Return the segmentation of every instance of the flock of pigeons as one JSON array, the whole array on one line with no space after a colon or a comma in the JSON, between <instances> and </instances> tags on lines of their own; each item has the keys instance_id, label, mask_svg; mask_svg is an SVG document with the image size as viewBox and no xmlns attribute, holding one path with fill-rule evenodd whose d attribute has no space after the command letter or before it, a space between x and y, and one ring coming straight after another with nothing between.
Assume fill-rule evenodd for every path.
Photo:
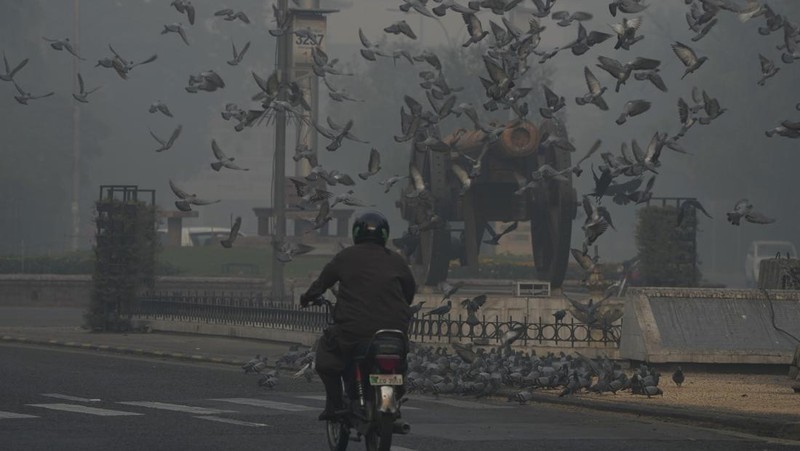
<instances>
[{"instance_id":1,"label":"flock of pigeons","mask_svg":"<svg viewBox=\"0 0 800 451\"><path fill-rule=\"evenodd\" d=\"M645 364L631 370L630 375L617 363L605 357L589 358L576 351L573 355L548 353L540 357L534 352L512 351L509 345L514 341L505 336L502 347L487 351L483 348L473 349L471 345L453 344L449 347L413 345L407 357L408 367L405 383L409 393L473 396L477 398L507 394L509 402L524 404L532 400L534 390L558 390L560 397L586 392L591 393L614 393L628 391L632 394L650 397L663 394L660 371ZM293 348L278 359L272 369L267 371L267 359L259 355L241 366L245 373L259 373L258 386L271 390L278 386L280 369L292 370L294 378L304 377L310 383L314 377L314 351ZM670 378L678 388L686 381L681 367L677 367Z\"/></svg>"},{"instance_id":2,"label":"flock of pigeons","mask_svg":"<svg viewBox=\"0 0 800 451\"><path fill-rule=\"evenodd\" d=\"M521 4L521 0L475 0L462 4L455 0L402 0L400 10L434 19L450 14L460 14L470 38L462 46L471 47L488 40L482 58L487 74L479 79L486 92L482 108L489 112L503 109L512 111L519 121L530 120L527 98L532 89L522 86L534 54L541 65L567 51L577 57L615 37L615 51L629 51L643 39L644 20L637 15L649 7L644 0L614 0L608 4L611 16L624 15L612 28L613 33L587 29L594 15L581 11L553 11L557 0L533 0L527 30L518 27L504 16ZM451 170L462 185L461 194L467 192L480 175L481 161L487 149L510 124L499 125L481 120L478 106L456 100L462 88L448 84L440 58L428 49L415 56L405 49L387 49L371 41L360 28L361 56L368 61L402 59L427 66L418 73L430 108L407 94L400 109L400 133L393 138L399 143L413 141L417 150L449 154ZM609 228L614 228L609 210L601 203L606 196L618 204L642 204L651 199L664 148L687 154L679 140L696 125L709 125L727 110L707 92L695 87L689 102L682 98L676 100L681 127L675 135L656 131L644 149L636 140L622 144L619 154L601 151L602 164L592 170L595 190L581 199L585 215L582 254ZM310 121L310 107L301 87L294 81L280 80L277 70L266 78L252 73L258 91L251 98L259 106L246 108L228 102L220 115L238 130L273 120L276 113L284 113L300 127L309 127L329 141L325 149L335 151L346 142L367 143L353 134L354 121L328 117L324 125ZM783 43L777 46L784 65L800 59L800 34L796 25L759 0L748 0L743 5L733 0L685 0L687 25L694 34L692 41L701 41L717 23L719 14L735 14L743 22L760 18L765 22L757 31L764 36L783 31ZM355 197L356 179L335 169L322 168L313 150L298 142L294 161L308 160L313 169L306 178L292 178L302 208L318 210L310 230L320 229L331 219L331 209L338 204L361 207L369 205ZM608 74L617 94L631 79L649 83L663 92L669 89L660 74L661 61L645 57L618 58L598 56L596 67ZM411 225L397 245L409 256L421 231L444 226L444 221L436 215L432 196L421 170L411 163L408 176L396 174L381 181L387 193L398 182L408 180L404 196L422 198L429 206L427 220ZM339 59L329 57L319 45L319 37L307 28L291 32L312 45L313 73L322 80L332 101L362 101L335 87L333 77L352 75L338 67ZM567 100L545 85L545 104L538 109L541 116L542 145L575 152L557 115ZM479 155L460 154L455 148L458 138L444 142L440 132L441 122L449 116L466 116L484 136L484 147ZM517 174L519 196L543 183L568 181L568 175L581 176L581 165L602 148L599 140L571 168L553 168L545 163L530 175ZM587 65L584 70L587 91L574 98L577 105L609 110L604 98L609 88ZM124 57L109 45L112 56L99 59L95 67L110 68L126 80L135 68L156 61L157 54L135 62ZM577 38L553 49L538 48L548 20L560 28L577 24ZM212 92L226 87L222 77L212 69L188 76L187 93ZM708 59L683 42L673 42L671 48L685 69L682 79L701 69ZM12 82L18 91L16 101L23 105L54 93L35 95L21 88L18 78L28 59L11 66L4 53L4 72L0 80ZM727 215L730 222L770 223L775 220L759 212L744 198ZM185 191L170 180L179 211L218 202ZM652 103L644 99L630 99L617 116L616 123L622 125L649 110ZM279 243L275 258L284 263L313 249L295 239ZM213 170L246 171L212 139ZM291 30L287 14L274 5L275 26L268 31L273 36L283 36ZM765 134L800 138L800 122L785 121ZM381 172L380 152L372 147L366 170L357 176L365 181ZM417 35L405 20L386 25L385 33L415 40ZM197 12L189 0L173 0L170 5L193 26ZM183 129L178 124L167 140L151 131L160 153L173 148ZM762 75L761 86L781 70L770 58L759 54ZM245 12L225 8L213 14L223 20L251 23ZM67 37L63 40L45 38L55 51L65 51L83 60ZM182 23L165 24L161 34L176 33L187 46L191 41ZM82 74L78 75L79 89L72 97L85 104L98 87L87 89ZM683 202L676 226L680 224L690 208L710 216L698 201ZM239 49L232 43L231 67L240 64L251 45L249 41ZM168 106L159 100L148 111L173 117ZM491 230L489 244L497 244L501 237L515 228L516 223L499 234ZM238 219L227 241L230 246L235 240L242 220ZM345 185L346 191L337 194L325 188ZM487 17L484 12L493 13L502 25Z\"/></svg>"}]
</instances>

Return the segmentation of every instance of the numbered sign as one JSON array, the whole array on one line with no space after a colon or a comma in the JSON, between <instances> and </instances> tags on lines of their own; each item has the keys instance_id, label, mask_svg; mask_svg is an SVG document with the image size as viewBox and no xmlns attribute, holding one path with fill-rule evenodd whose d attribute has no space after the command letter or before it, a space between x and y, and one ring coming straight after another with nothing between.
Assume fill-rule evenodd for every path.
<instances>
[{"instance_id":1,"label":"numbered sign","mask_svg":"<svg viewBox=\"0 0 800 451\"><path fill-rule=\"evenodd\" d=\"M312 62L311 50L314 46L318 46L324 51L326 47L326 19L324 16L315 14L304 14L295 12L293 16L293 31L295 32L292 37L292 53L294 66L310 66Z\"/></svg>"}]
</instances>

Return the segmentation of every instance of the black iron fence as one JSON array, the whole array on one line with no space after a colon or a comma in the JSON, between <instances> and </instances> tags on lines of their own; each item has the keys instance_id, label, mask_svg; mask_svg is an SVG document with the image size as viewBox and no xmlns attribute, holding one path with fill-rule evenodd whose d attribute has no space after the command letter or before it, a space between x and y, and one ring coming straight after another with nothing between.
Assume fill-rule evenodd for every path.
<instances>
[{"instance_id":1,"label":"black iron fence","mask_svg":"<svg viewBox=\"0 0 800 451\"><path fill-rule=\"evenodd\" d=\"M188 321L199 321L208 323L283 329L306 332L320 332L330 319L324 307L310 307L302 310L299 305L287 302L274 302L263 294L235 294L200 292L156 292L145 294L138 299L133 311L136 316L153 319ZM571 320L567 322L547 323L540 318L535 320L524 317L517 320L511 317L502 320L497 316L492 320L485 317L468 320L460 316L424 317L417 316L413 319L409 332L410 339L416 342L444 343L453 342L473 342L477 344L495 345L503 342L503 338L513 326L522 331L514 345L532 345L570 347L619 347L621 324L601 329Z\"/></svg>"}]
</instances>

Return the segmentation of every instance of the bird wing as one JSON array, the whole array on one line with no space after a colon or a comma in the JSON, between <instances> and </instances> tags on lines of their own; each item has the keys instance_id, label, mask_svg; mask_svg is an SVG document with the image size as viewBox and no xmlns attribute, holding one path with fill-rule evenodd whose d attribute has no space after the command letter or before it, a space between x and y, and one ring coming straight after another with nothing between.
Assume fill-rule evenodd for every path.
<instances>
[{"instance_id":1,"label":"bird wing","mask_svg":"<svg viewBox=\"0 0 800 451\"><path fill-rule=\"evenodd\" d=\"M602 145L602 141L598 139L595 142L585 156L580 159L577 164L579 164L584 161L591 157L601 146Z\"/></svg>"},{"instance_id":2,"label":"bird wing","mask_svg":"<svg viewBox=\"0 0 800 451\"><path fill-rule=\"evenodd\" d=\"M591 71L588 67L585 67L585 71L584 71L586 82L590 92L593 94L599 94L602 88L598 80Z\"/></svg>"},{"instance_id":3,"label":"bird wing","mask_svg":"<svg viewBox=\"0 0 800 451\"><path fill-rule=\"evenodd\" d=\"M326 221L330 214L330 203L327 199L320 204L320 208L317 215L315 219L315 225L321 225Z\"/></svg>"},{"instance_id":4,"label":"bird wing","mask_svg":"<svg viewBox=\"0 0 800 451\"><path fill-rule=\"evenodd\" d=\"M767 217L761 213L754 211L749 211L745 216L745 220L751 223L762 224L769 224L775 222L775 219Z\"/></svg>"},{"instance_id":5,"label":"bird wing","mask_svg":"<svg viewBox=\"0 0 800 451\"><path fill-rule=\"evenodd\" d=\"M503 68L490 58L484 55L483 59L488 73L493 82L498 84L509 78L507 74L503 69Z\"/></svg>"},{"instance_id":6,"label":"bird wing","mask_svg":"<svg viewBox=\"0 0 800 451\"><path fill-rule=\"evenodd\" d=\"M371 43L368 39L363 32L361 28L360 27L358 31L359 35L359 38L361 42L364 47L369 48L373 47Z\"/></svg>"},{"instance_id":7,"label":"bird wing","mask_svg":"<svg viewBox=\"0 0 800 451\"><path fill-rule=\"evenodd\" d=\"M173 132L169 140L166 145L166 147L171 147L180 135L182 131L182 125L178 125L176 129Z\"/></svg>"},{"instance_id":8,"label":"bird wing","mask_svg":"<svg viewBox=\"0 0 800 451\"><path fill-rule=\"evenodd\" d=\"M181 199L186 199L191 197L193 196L189 194L183 190L176 186L172 180L169 180L169 184L171 189L175 195Z\"/></svg>"},{"instance_id":9,"label":"bird wing","mask_svg":"<svg viewBox=\"0 0 800 451\"><path fill-rule=\"evenodd\" d=\"M545 95L546 103L548 107L552 108L559 103L560 99L558 95L553 92L550 88L543 84L543 88Z\"/></svg>"},{"instance_id":10,"label":"bird wing","mask_svg":"<svg viewBox=\"0 0 800 451\"><path fill-rule=\"evenodd\" d=\"M606 71L610 74L615 78L619 79L624 76L625 70L620 62L612 58L607 57L603 56L599 56L598 59L601 62L597 66Z\"/></svg>"},{"instance_id":11,"label":"bird wing","mask_svg":"<svg viewBox=\"0 0 800 451\"><path fill-rule=\"evenodd\" d=\"M79 92L83 94L84 92L85 94L85 86L83 78L81 74L79 73L77 74L79 85Z\"/></svg>"},{"instance_id":12,"label":"bird wing","mask_svg":"<svg viewBox=\"0 0 800 451\"><path fill-rule=\"evenodd\" d=\"M674 52L684 65L688 67L693 65L697 63L697 58L695 52L689 47L679 42L677 42L671 46Z\"/></svg>"},{"instance_id":13,"label":"bird wing","mask_svg":"<svg viewBox=\"0 0 800 451\"><path fill-rule=\"evenodd\" d=\"M368 165L368 171L372 174L376 173L381 169L380 162L380 153L374 147L370 151L370 155Z\"/></svg>"},{"instance_id":14,"label":"bird wing","mask_svg":"<svg viewBox=\"0 0 800 451\"><path fill-rule=\"evenodd\" d=\"M212 139L212 143L211 144L212 150L215 156L218 160L227 160L228 158L218 145L215 139Z\"/></svg>"},{"instance_id":15,"label":"bird wing","mask_svg":"<svg viewBox=\"0 0 800 451\"><path fill-rule=\"evenodd\" d=\"M166 142L164 141L156 135L154 133L152 130L149 130L149 132L153 138L163 146L166 146ZM20 92L23 94L24 94L24 92Z\"/></svg>"},{"instance_id":16,"label":"bird wing","mask_svg":"<svg viewBox=\"0 0 800 451\"><path fill-rule=\"evenodd\" d=\"M502 236L511 232L517 229L518 225L518 221L514 221L511 225L507 226L499 235Z\"/></svg>"},{"instance_id":17,"label":"bird wing","mask_svg":"<svg viewBox=\"0 0 800 451\"><path fill-rule=\"evenodd\" d=\"M589 257L580 250L571 247L571 253L576 262L586 271L590 270L593 264L590 257Z\"/></svg>"}]
</instances>

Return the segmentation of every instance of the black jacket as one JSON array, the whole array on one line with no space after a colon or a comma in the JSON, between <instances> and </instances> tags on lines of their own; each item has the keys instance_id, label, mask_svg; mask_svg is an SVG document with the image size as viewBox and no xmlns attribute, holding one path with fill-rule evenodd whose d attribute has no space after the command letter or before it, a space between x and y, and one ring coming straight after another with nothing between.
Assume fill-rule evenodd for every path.
<instances>
[{"instance_id":1,"label":"black jacket","mask_svg":"<svg viewBox=\"0 0 800 451\"><path fill-rule=\"evenodd\" d=\"M338 253L325 267L300 300L312 300L322 295L338 281L339 289L337 302L333 315L334 321L344 333L356 338L370 338L378 329L398 329L407 332L411 317L410 307L416 291L415 280L406 261L398 254L378 244L372 243L361 243L347 248Z\"/></svg>"}]
</instances>

